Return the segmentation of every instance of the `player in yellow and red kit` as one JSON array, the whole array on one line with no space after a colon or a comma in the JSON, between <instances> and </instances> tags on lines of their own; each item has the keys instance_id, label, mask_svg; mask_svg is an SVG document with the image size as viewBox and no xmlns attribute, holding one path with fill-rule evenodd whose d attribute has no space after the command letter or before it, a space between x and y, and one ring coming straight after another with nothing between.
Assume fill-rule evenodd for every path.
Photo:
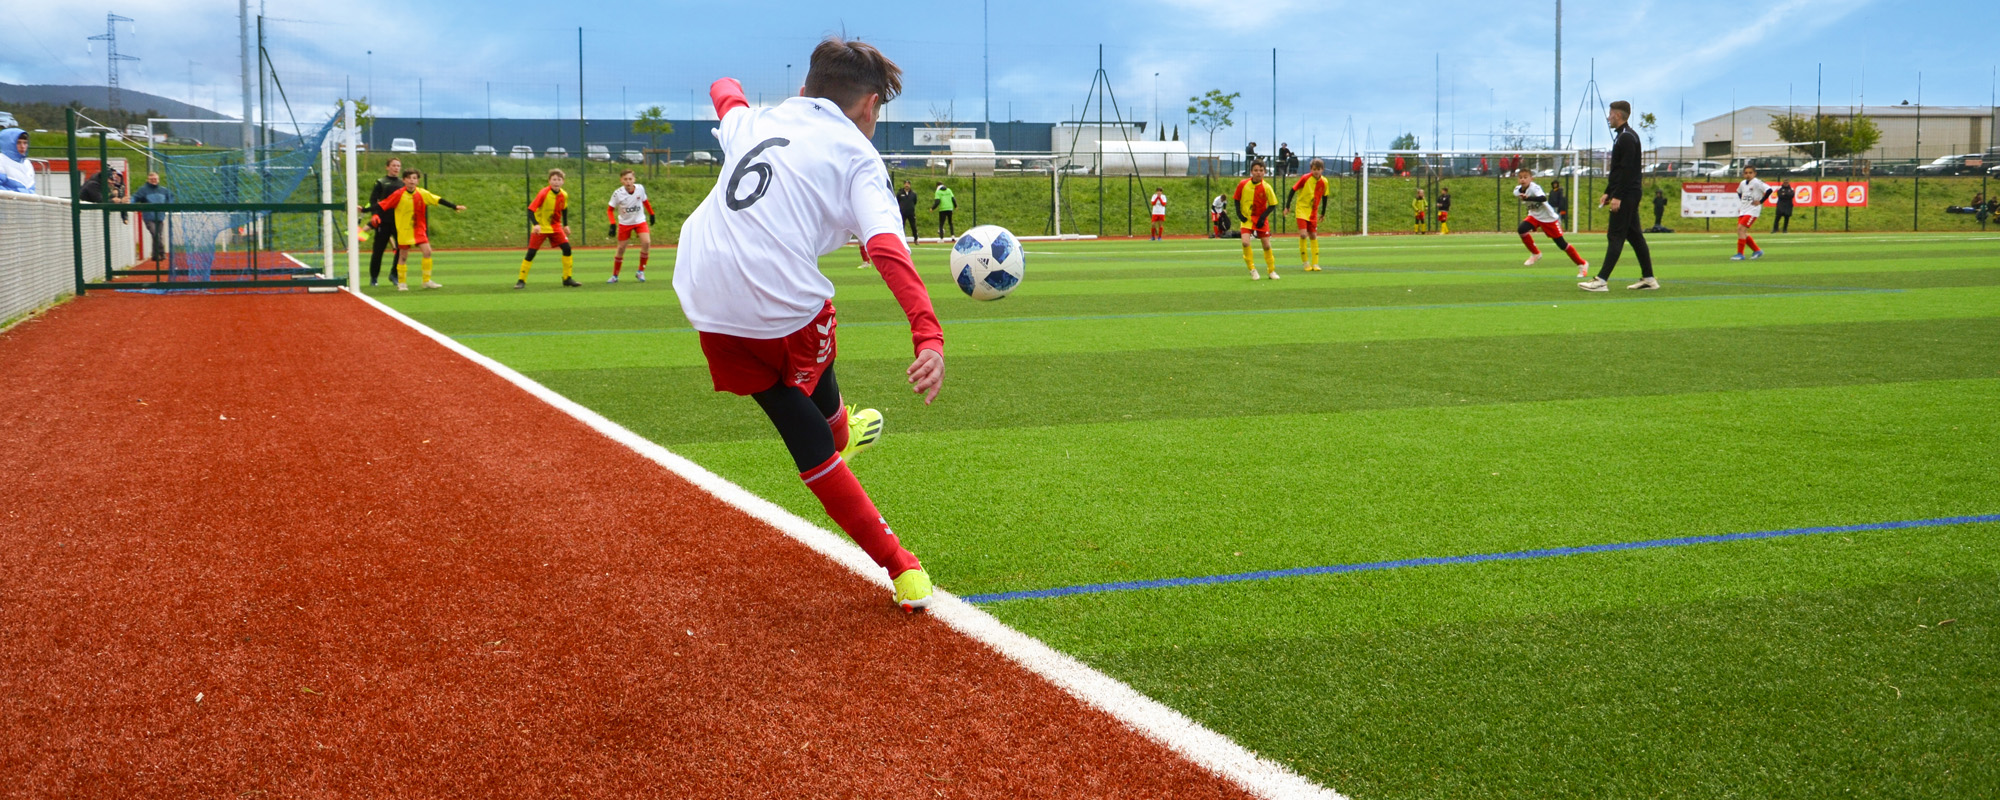
<instances>
[{"instance_id":1,"label":"player in yellow and red kit","mask_svg":"<svg viewBox=\"0 0 2000 800\"><path fill-rule=\"evenodd\" d=\"M524 289L526 277L544 239L559 246L562 253L562 285L566 287L579 287L583 285L573 279L573 252L569 241L568 224L568 194L563 188L567 174L562 169L551 169L548 174L548 184L526 208L532 227L528 247L518 273L515 289Z\"/></svg>"},{"instance_id":2,"label":"player in yellow and red kit","mask_svg":"<svg viewBox=\"0 0 2000 800\"><path fill-rule=\"evenodd\" d=\"M1299 234L1299 247L1303 271L1322 271L1319 265L1319 247L1317 237L1317 228L1323 218L1330 186L1324 175L1324 160L1316 157L1310 163L1309 171L1298 179L1290 189L1294 214Z\"/></svg>"},{"instance_id":3,"label":"player in yellow and red kit","mask_svg":"<svg viewBox=\"0 0 2000 800\"><path fill-rule=\"evenodd\" d=\"M422 174L419 170L407 169L402 172L403 188L374 204L373 208L378 213L393 213L397 240L397 258L403 266L400 272L392 264L392 275L399 291L407 291L406 274L409 250L414 247L420 250L423 287L427 289L444 288L432 280L433 260L428 235L428 208L432 205L440 205L461 213L466 209L420 187Z\"/></svg>"},{"instance_id":4,"label":"player in yellow and red kit","mask_svg":"<svg viewBox=\"0 0 2000 800\"><path fill-rule=\"evenodd\" d=\"M1264 180L1265 166L1261 160L1252 163L1249 177L1239 182L1233 195L1234 204L1241 222L1240 229L1244 260L1253 280L1261 279L1252 257L1251 244L1253 237L1261 241L1265 264L1272 280L1279 279L1269 241L1270 237L1269 217L1279 207L1279 199L1274 188Z\"/></svg>"}]
</instances>

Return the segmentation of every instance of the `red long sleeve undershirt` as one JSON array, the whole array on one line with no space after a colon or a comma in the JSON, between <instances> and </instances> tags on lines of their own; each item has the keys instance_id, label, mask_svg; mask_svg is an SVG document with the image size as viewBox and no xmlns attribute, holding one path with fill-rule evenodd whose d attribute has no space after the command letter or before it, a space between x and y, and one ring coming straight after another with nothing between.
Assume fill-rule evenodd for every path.
<instances>
[{"instance_id":1,"label":"red long sleeve undershirt","mask_svg":"<svg viewBox=\"0 0 2000 800\"><path fill-rule=\"evenodd\" d=\"M866 245L867 256L906 314L911 327L914 351L932 349L943 355L943 338L940 325L924 284L914 267L907 245L899 233L881 233L870 239Z\"/></svg>"},{"instance_id":2,"label":"red long sleeve undershirt","mask_svg":"<svg viewBox=\"0 0 2000 800\"><path fill-rule=\"evenodd\" d=\"M618 222L617 211L616 207L608 205L606 208L608 221L615 224ZM654 218L655 214L649 198L642 203L648 219Z\"/></svg>"}]
</instances>

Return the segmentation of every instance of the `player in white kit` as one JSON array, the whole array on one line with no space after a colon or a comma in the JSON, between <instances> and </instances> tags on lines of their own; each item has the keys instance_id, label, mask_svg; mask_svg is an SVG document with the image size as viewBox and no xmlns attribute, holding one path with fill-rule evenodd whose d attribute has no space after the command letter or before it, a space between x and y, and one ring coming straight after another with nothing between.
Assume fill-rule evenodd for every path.
<instances>
[{"instance_id":1,"label":"player in white kit","mask_svg":"<svg viewBox=\"0 0 2000 800\"><path fill-rule=\"evenodd\" d=\"M646 282L646 270L651 248L650 225L656 218L644 186L637 183L634 171L627 169L620 172L621 186L613 191L607 205L607 215L611 226L610 233L618 241L612 276L607 281L608 285L618 283L626 249L631 238L637 237L640 244L640 258L635 277L640 282Z\"/></svg>"},{"instance_id":2,"label":"player in white kit","mask_svg":"<svg viewBox=\"0 0 2000 800\"><path fill-rule=\"evenodd\" d=\"M1527 266L1535 265L1543 256L1534 242L1532 232L1539 229L1578 266L1578 277L1588 277L1589 266L1573 246L1566 242L1562 231L1560 217L1542 190L1533 180L1533 171L1523 167L1517 173L1517 186L1513 189L1514 196L1528 207L1528 214L1517 227L1517 233L1532 255L1523 264Z\"/></svg>"},{"instance_id":3,"label":"player in white kit","mask_svg":"<svg viewBox=\"0 0 2000 800\"><path fill-rule=\"evenodd\" d=\"M672 286L702 346L716 390L752 396L777 428L803 480L832 518L892 578L895 603L910 612L929 606L932 581L915 556L903 547L845 462L880 437L880 413L845 406L835 379L836 331L833 285L819 269L818 260L856 236L911 323L915 358L905 375L927 404L936 398L945 374L941 328L902 236L901 216L879 153L871 142L882 105L900 92L900 69L871 45L829 37L815 48L801 94L772 107L751 108L734 78L718 80L711 88L722 149L721 178L682 227Z\"/></svg>"},{"instance_id":4,"label":"player in white kit","mask_svg":"<svg viewBox=\"0 0 2000 800\"><path fill-rule=\"evenodd\" d=\"M1748 258L1754 260L1762 257L1762 252L1751 235L1751 231L1756 225L1764 203L1772 191L1770 186L1756 177L1755 167L1745 166L1742 171L1743 180L1738 185L1737 194L1739 200L1737 238L1737 254L1729 260L1744 261L1746 244L1750 252Z\"/></svg>"}]
</instances>

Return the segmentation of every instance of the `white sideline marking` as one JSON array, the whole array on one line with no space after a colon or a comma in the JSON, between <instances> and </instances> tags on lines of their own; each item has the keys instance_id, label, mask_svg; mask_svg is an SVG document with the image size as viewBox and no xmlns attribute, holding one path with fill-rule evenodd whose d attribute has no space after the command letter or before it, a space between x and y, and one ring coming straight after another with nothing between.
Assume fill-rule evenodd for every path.
<instances>
[{"instance_id":1,"label":"white sideline marking","mask_svg":"<svg viewBox=\"0 0 2000 800\"><path fill-rule=\"evenodd\" d=\"M1261 757L1224 736L1206 728L1173 709L1007 625L978 608L938 588L928 612L957 631L980 642L1125 725L1256 796L1276 800L1311 798L1318 800L1347 800L1343 795L1305 779L1284 766ZM358 299L674 473L729 504L753 516L886 591L894 591L888 576L855 544L764 499L522 375L511 368L477 352L365 294L353 293Z\"/></svg>"}]
</instances>

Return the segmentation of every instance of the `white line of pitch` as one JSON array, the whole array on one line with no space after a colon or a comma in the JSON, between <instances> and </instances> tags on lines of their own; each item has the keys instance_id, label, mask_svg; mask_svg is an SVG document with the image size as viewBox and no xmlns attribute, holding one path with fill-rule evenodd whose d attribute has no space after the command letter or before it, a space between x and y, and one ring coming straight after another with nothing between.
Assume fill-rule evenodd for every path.
<instances>
[{"instance_id":1,"label":"white line of pitch","mask_svg":"<svg viewBox=\"0 0 2000 800\"><path fill-rule=\"evenodd\" d=\"M1125 725L1261 798L1346 800L1341 794L1316 784L1197 723L1173 709L1007 625L949 593L938 590L929 611L948 626L984 644ZM610 438L787 535L884 590L893 588L887 576L861 549L845 538L807 521L528 378L364 294L354 294L360 300Z\"/></svg>"}]
</instances>

